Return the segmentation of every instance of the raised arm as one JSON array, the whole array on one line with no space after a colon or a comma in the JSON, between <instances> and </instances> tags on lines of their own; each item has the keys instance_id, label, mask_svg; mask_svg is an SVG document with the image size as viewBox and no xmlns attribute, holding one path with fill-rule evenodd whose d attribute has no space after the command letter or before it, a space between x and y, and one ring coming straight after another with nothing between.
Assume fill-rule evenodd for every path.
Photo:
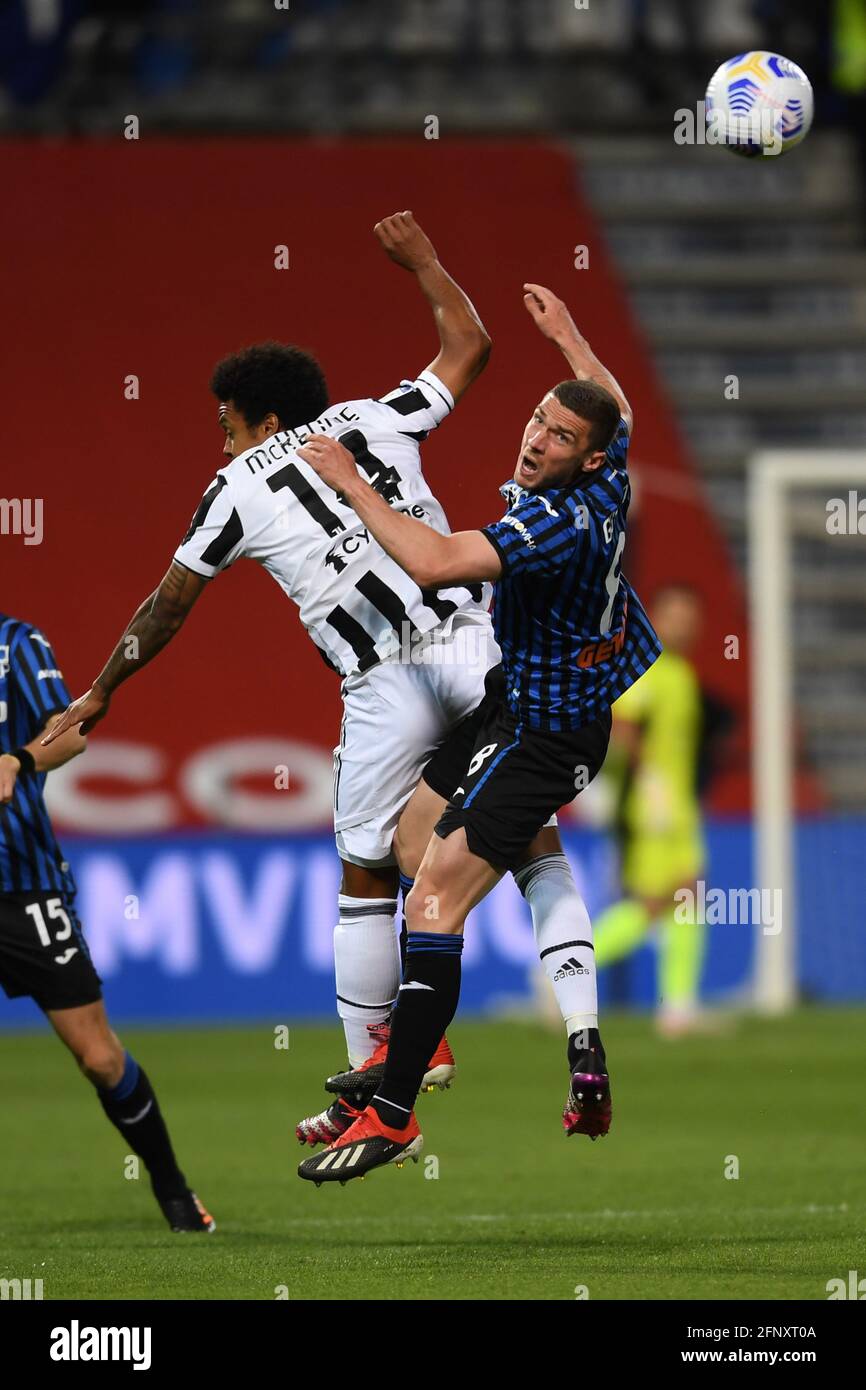
<instances>
[{"instance_id":1,"label":"raised arm","mask_svg":"<svg viewBox=\"0 0 866 1390\"><path fill-rule=\"evenodd\" d=\"M594 380L607 389L619 403L621 412L630 434L633 426L633 415L627 399L619 383L595 355L577 328L565 303L544 286L528 283L524 285L524 302L530 315L542 334L556 345L564 355L575 378L579 380Z\"/></svg>"},{"instance_id":2,"label":"raised arm","mask_svg":"<svg viewBox=\"0 0 866 1390\"><path fill-rule=\"evenodd\" d=\"M420 289L431 306L440 341L440 352L429 367L448 388L456 401L486 366L492 344L470 299L441 266L432 244L409 210L391 216L376 224L374 231L382 247L394 262L415 275Z\"/></svg>"},{"instance_id":3,"label":"raised arm","mask_svg":"<svg viewBox=\"0 0 866 1390\"><path fill-rule=\"evenodd\" d=\"M174 560L157 589L139 607L115 647L105 666L89 690L70 705L42 741L43 745L49 745L67 730L79 724L81 734L87 734L108 712L112 694L119 685L153 659L180 629L191 608L208 581Z\"/></svg>"}]
</instances>

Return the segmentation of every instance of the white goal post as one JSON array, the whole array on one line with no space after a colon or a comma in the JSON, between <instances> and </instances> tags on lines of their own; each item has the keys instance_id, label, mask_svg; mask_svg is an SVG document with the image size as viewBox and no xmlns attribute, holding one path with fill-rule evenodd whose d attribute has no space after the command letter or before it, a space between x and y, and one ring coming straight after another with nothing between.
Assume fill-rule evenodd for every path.
<instances>
[{"instance_id":1,"label":"white goal post","mask_svg":"<svg viewBox=\"0 0 866 1390\"><path fill-rule=\"evenodd\" d=\"M747 522L750 624L752 787L755 875L759 887L781 890L782 928L775 936L757 929L754 960L753 1003L759 1010L775 1014L793 1006L797 996L796 877L794 859L795 802L792 579L791 532L788 522L790 496L799 488L827 487L828 499L835 488L859 485L866 490L866 452L767 450L752 456L748 473Z\"/></svg>"}]
</instances>

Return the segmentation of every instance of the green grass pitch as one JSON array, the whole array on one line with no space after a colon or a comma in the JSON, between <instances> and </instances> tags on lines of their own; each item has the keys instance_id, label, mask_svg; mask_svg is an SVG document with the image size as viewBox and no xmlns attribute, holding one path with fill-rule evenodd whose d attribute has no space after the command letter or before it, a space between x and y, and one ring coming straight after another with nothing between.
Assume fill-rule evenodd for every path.
<instances>
[{"instance_id":1,"label":"green grass pitch","mask_svg":"<svg viewBox=\"0 0 866 1390\"><path fill-rule=\"evenodd\" d=\"M614 1125L606 1140L565 1139L559 1120L566 1084L562 1039L530 1023L458 1021L450 1033L460 1069L454 1089L418 1101L427 1158L341 1187L304 1185L294 1175L302 1151L293 1136L294 1121L326 1103L321 1079L342 1062L337 1028L292 1027L289 1050L276 1050L272 1028L165 1031L123 1029L123 1037L156 1085L185 1173L218 1220L212 1237L172 1236L151 1198L147 1181L124 1178L124 1149L62 1047L49 1032L0 1036L4 1072L0 1277L43 1279L44 1298L572 1300L583 1286L590 1299L826 1299L826 1281L864 1267L866 1112L860 1101L866 1062L866 1013L809 1009L779 1020L745 1020L732 1038L661 1042L643 1016L607 1015L604 1032L613 1079Z\"/></svg>"}]
</instances>

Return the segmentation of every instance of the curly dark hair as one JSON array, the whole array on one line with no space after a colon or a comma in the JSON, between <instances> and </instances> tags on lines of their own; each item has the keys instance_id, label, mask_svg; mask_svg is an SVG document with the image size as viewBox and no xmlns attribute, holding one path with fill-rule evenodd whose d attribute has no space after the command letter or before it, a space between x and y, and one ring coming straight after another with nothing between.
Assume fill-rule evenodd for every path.
<instances>
[{"instance_id":1,"label":"curly dark hair","mask_svg":"<svg viewBox=\"0 0 866 1390\"><path fill-rule=\"evenodd\" d=\"M552 389L552 393L561 404L579 418L590 424L589 447L594 451L607 449L615 436L621 417L620 407L613 395L596 381L571 379L560 383Z\"/></svg>"},{"instance_id":2,"label":"curly dark hair","mask_svg":"<svg viewBox=\"0 0 866 1390\"><path fill-rule=\"evenodd\" d=\"M224 358L214 367L209 388L219 401L231 402L250 428L256 428L270 412L277 416L281 428L288 429L315 420L328 406L328 388L322 368L312 354L294 345L269 341L249 346Z\"/></svg>"}]
</instances>

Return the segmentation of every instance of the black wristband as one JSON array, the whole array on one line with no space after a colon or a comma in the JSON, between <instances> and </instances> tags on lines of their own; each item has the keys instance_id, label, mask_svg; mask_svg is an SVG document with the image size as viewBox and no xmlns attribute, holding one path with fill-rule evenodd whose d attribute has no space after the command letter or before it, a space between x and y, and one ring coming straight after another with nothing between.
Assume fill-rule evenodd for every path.
<instances>
[{"instance_id":1,"label":"black wristband","mask_svg":"<svg viewBox=\"0 0 866 1390\"><path fill-rule=\"evenodd\" d=\"M36 771L35 760L31 752L24 747L20 747L10 751L9 755L18 759L20 763L20 773L31 773Z\"/></svg>"}]
</instances>

